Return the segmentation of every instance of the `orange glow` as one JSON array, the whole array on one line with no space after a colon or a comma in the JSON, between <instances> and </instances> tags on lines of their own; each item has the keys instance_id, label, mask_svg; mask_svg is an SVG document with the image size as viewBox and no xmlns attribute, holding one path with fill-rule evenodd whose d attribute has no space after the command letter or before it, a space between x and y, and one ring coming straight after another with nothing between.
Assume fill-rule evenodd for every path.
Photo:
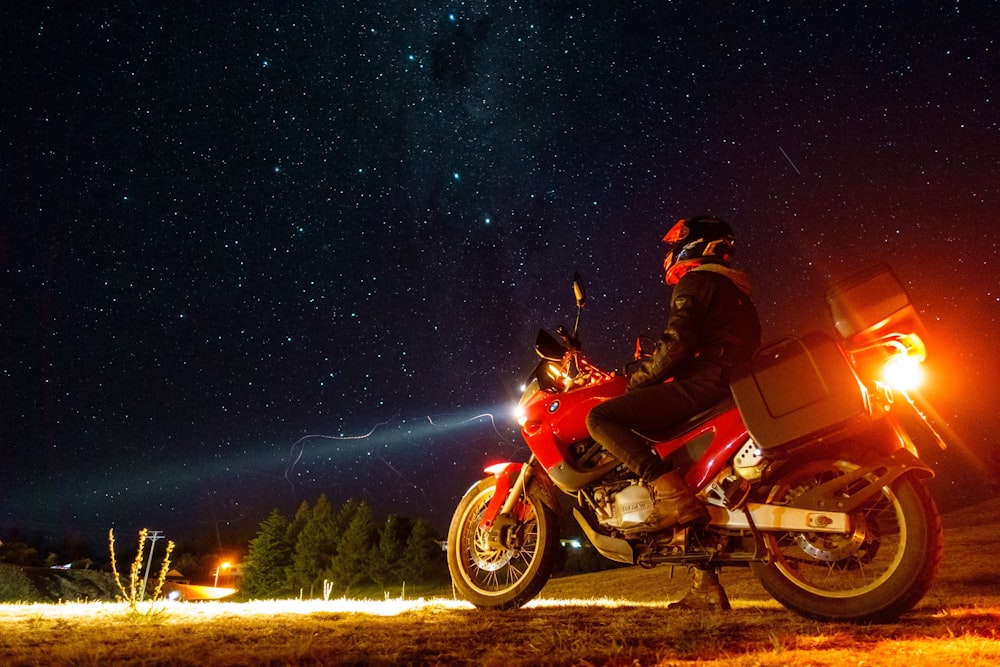
<instances>
[{"instance_id":1,"label":"orange glow","mask_svg":"<svg viewBox=\"0 0 1000 667\"><path fill-rule=\"evenodd\" d=\"M914 390L922 386L925 378L921 364L926 360L926 347L919 335L912 333L899 337L891 346L896 352L884 362L882 373L882 379L889 386L897 390L905 392Z\"/></svg>"},{"instance_id":2,"label":"orange glow","mask_svg":"<svg viewBox=\"0 0 1000 667\"><path fill-rule=\"evenodd\" d=\"M194 600L218 600L232 595L237 592L236 588L199 585L177 584L171 584L168 596L170 599L187 601Z\"/></svg>"},{"instance_id":3,"label":"orange glow","mask_svg":"<svg viewBox=\"0 0 1000 667\"><path fill-rule=\"evenodd\" d=\"M919 359L906 355L894 355L887 360L883 368L883 381L892 388L905 392L914 390L920 387L924 381L924 373Z\"/></svg>"},{"instance_id":4,"label":"orange glow","mask_svg":"<svg viewBox=\"0 0 1000 667\"><path fill-rule=\"evenodd\" d=\"M226 570L232 567L232 563L229 561L225 561L220 563L216 570L215 575L214 586L217 587L218 585L219 577L221 570Z\"/></svg>"}]
</instances>

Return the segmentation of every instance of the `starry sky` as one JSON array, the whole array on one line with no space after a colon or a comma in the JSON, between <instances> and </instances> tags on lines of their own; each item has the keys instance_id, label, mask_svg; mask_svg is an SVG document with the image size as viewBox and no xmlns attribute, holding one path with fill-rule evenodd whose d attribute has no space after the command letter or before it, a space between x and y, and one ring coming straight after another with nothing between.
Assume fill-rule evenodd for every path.
<instances>
[{"instance_id":1,"label":"starry sky","mask_svg":"<svg viewBox=\"0 0 1000 667\"><path fill-rule=\"evenodd\" d=\"M829 327L822 295L832 280L885 261L905 280L929 330L932 401L955 438L948 452L925 452L939 470L934 490L942 506L978 499L998 470L995 440L1000 288L997 230L1000 207L1000 10L989 1L834 3L428 1L151 3L134 0L111 3L30 2L6 9L1 31L5 86L0 150L0 530L52 536L154 529L173 539L250 535L271 508L291 513L302 500L364 498L379 512L426 518L444 530L457 500L488 462L528 456L508 415L532 363L536 328L573 323L572 274L580 270L589 288L581 335L593 362L613 368L628 361L637 335L659 335L667 302L660 238L677 218L710 212L731 221L739 237L737 265L753 274L766 339Z\"/></svg>"}]
</instances>

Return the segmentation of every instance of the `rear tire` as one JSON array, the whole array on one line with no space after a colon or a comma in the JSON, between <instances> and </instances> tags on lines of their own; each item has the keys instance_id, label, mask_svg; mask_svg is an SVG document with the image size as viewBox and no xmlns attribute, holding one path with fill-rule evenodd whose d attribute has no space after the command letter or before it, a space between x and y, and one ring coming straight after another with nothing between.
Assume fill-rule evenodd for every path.
<instances>
[{"instance_id":1,"label":"rear tire","mask_svg":"<svg viewBox=\"0 0 1000 667\"><path fill-rule=\"evenodd\" d=\"M520 547L515 549L500 548L489 544L486 531L480 528L481 519L495 491L495 478L488 478L480 481L467 492L456 509L448 533L448 564L454 586L459 593L477 607L483 609L511 609L520 607L535 597L547 582L560 557L560 548L557 515L529 488L524 502L520 503L516 512L521 518L516 528L520 536Z\"/></svg>"},{"instance_id":2,"label":"rear tire","mask_svg":"<svg viewBox=\"0 0 1000 667\"><path fill-rule=\"evenodd\" d=\"M940 516L931 496L923 484L911 474L897 479L863 507L851 513L852 532L845 534L811 533L765 533L763 537L771 558L769 563L752 563L751 568L765 589L781 604L804 617L825 621L870 622L890 622L911 609L926 594L937 575L943 554L943 540ZM786 502L797 493L858 467L847 462L815 461L799 468L781 480L768 501L778 504Z\"/></svg>"}]
</instances>

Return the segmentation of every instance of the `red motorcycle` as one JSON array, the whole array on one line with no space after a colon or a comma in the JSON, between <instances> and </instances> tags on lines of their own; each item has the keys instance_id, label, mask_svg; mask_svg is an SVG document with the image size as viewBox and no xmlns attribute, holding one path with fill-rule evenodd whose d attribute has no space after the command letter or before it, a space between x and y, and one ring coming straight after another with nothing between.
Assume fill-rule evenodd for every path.
<instances>
[{"instance_id":1,"label":"red motorcycle","mask_svg":"<svg viewBox=\"0 0 1000 667\"><path fill-rule=\"evenodd\" d=\"M708 524L654 531L646 523L653 505L647 487L589 436L584 420L595 404L626 392L627 372L601 371L582 355L577 333L585 298L578 274L574 281L577 309L574 332L558 327L560 340L541 330L534 346L541 360L532 373L518 405L518 420L532 455L526 463L506 462L485 469L489 476L470 487L455 511L448 534L448 563L455 588L478 608L512 609L525 604L538 594L562 559L558 516L571 503L573 516L597 552L614 561L648 567L660 564L688 564L701 567L748 566L770 594L786 608L812 619L860 622L887 622L910 610L927 592L939 569L943 548L940 516L923 480L934 474L918 456L915 441L926 435L944 449L945 445L904 380L913 380L926 356L919 319L904 288L890 268L882 265L833 286L826 295L836 334L817 332L767 343L732 377L732 397L665 433L643 434L660 457L671 460L711 514Z\"/></svg>"}]
</instances>

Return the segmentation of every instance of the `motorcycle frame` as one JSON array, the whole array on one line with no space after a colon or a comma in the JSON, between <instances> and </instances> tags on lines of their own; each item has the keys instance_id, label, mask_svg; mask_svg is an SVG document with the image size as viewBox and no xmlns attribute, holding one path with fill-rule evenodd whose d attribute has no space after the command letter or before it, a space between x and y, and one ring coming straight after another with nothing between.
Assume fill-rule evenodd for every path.
<instances>
[{"instance_id":1,"label":"motorcycle frame","mask_svg":"<svg viewBox=\"0 0 1000 667\"><path fill-rule=\"evenodd\" d=\"M596 404L625 392L627 377L608 374L603 380L561 392L539 390L523 405L525 417L522 434L533 455L527 463L509 461L492 465L484 471L496 477L496 491L479 525L501 543L496 524L498 517L513 517L526 489L538 490L546 506L559 511L558 490L571 496L621 465L616 459L587 469L577 466L570 448L590 439L585 430L585 416ZM883 425L897 437L883 437L885 449L867 465L836 483L822 486L795 500L790 506L751 502L738 509L708 502L711 526L734 531L801 531L843 533L851 530L850 513L901 475L912 471L924 477L934 474L917 456L911 440L903 433L894 419ZM681 425L670 438L655 441L651 448L663 459L687 455L691 463L680 471L686 483L697 493L703 493L727 469L737 452L751 440L736 406L716 406ZM626 540L607 536L588 524L582 527L604 556L628 563L633 551ZM848 498L843 495L849 483L868 480ZM587 521L575 512L578 522Z\"/></svg>"}]
</instances>

